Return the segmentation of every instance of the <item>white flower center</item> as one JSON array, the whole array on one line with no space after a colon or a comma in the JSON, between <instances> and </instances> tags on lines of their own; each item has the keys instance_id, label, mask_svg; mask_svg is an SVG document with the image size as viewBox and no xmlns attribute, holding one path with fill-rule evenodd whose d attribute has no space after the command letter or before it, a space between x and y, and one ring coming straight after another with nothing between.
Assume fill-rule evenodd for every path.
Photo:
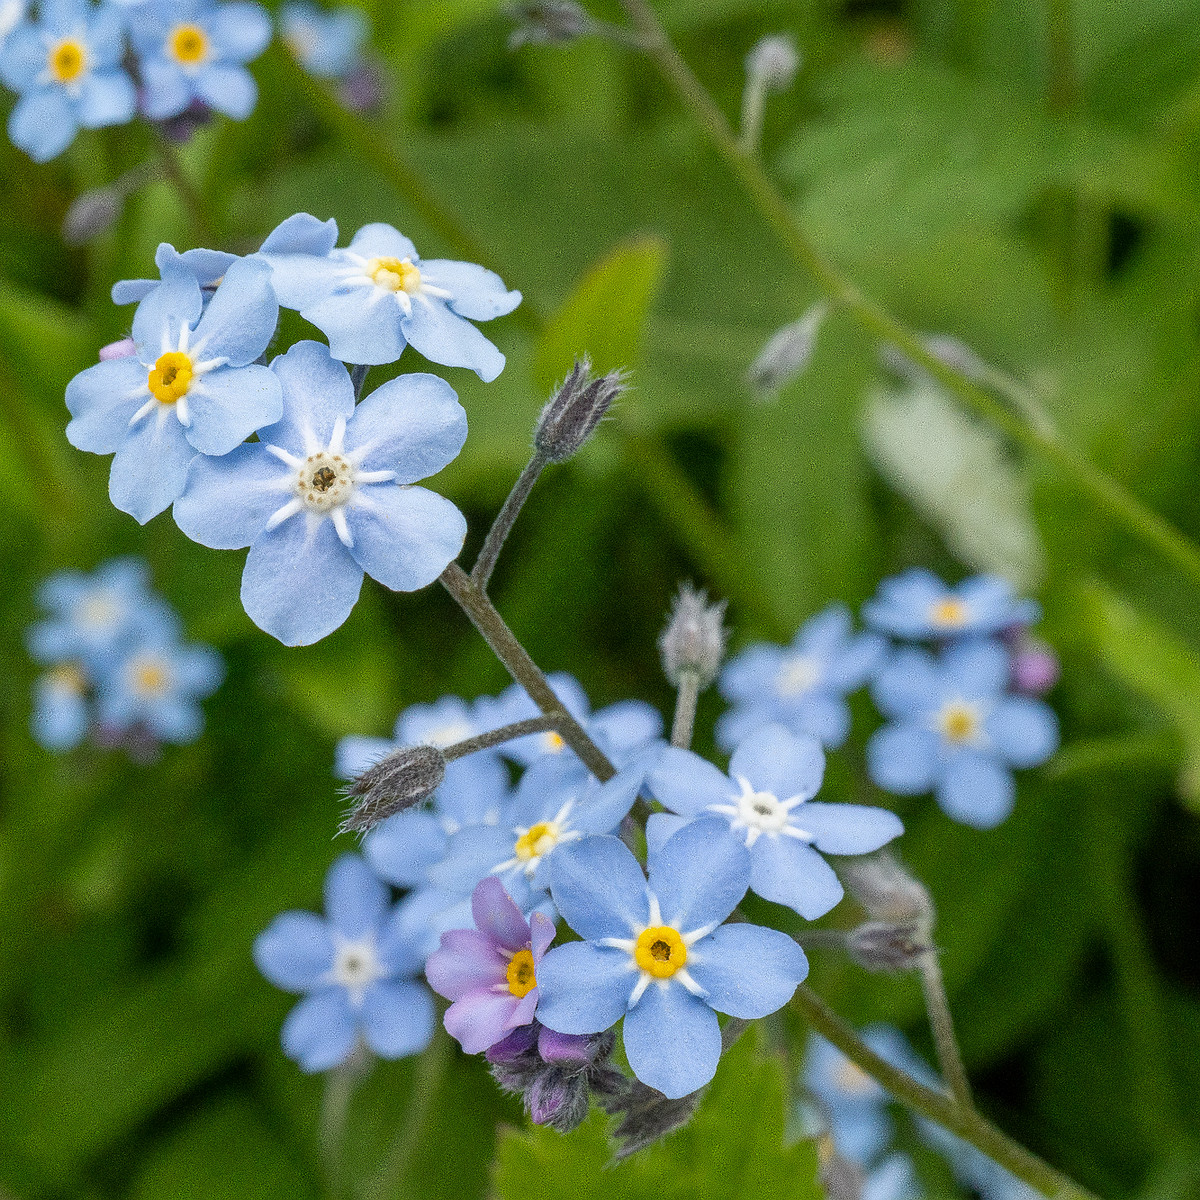
<instances>
[{"instance_id":1,"label":"white flower center","mask_svg":"<svg viewBox=\"0 0 1200 1200\"><path fill-rule=\"evenodd\" d=\"M330 981L346 988L355 1003L361 1002L363 992L371 984L386 975L377 953L374 937L368 936L356 941L338 941L335 947L334 963L329 974Z\"/></svg>"},{"instance_id":2,"label":"white flower center","mask_svg":"<svg viewBox=\"0 0 1200 1200\"><path fill-rule=\"evenodd\" d=\"M737 799L739 820L749 828L755 828L762 832L778 833L787 825L789 814L780 801L775 795L765 792L745 791Z\"/></svg>"},{"instance_id":3,"label":"white flower center","mask_svg":"<svg viewBox=\"0 0 1200 1200\"><path fill-rule=\"evenodd\" d=\"M297 474L294 488L306 508L320 514L325 514L346 504L353 493L355 480L354 467L344 455L327 450L321 450L307 456Z\"/></svg>"},{"instance_id":4,"label":"white flower center","mask_svg":"<svg viewBox=\"0 0 1200 1200\"><path fill-rule=\"evenodd\" d=\"M811 657L798 655L786 659L781 666L776 677L776 690L781 697L795 697L809 691L819 683L822 673L819 663Z\"/></svg>"},{"instance_id":5,"label":"white flower center","mask_svg":"<svg viewBox=\"0 0 1200 1200\"><path fill-rule=\"evenodd\" d=\"M433 728L425 736L425 743L439 748L443 748L468 739L473 736L473 729L466 720L458 719Z\"/></svg>"},{"instance_id":6,"label":"white flower center","mask_svg":"<svg viewBox=\"0 0 1200 1200\"><path fill-rule=\"evenodd\" d=\"M793 810L802 805L806 797L799 795L782 799L772 793L756 791L746 778L737 777L741 792L727 803L710 805L708 810L726 816L734 832L745 831L745 845L750 849L762 835L791 837L810 843L814 837L794 821Z\"/></svg>"},{"instance_id":7,"label":"white flower center","mask_svg":"<svg viewBox=\"0 0 1200 1200\"><path fill-rule=\"evenodd\" d=\"M80 624L94 630L102 630L116 624L121 614L121 607L112 595L105 590L92 593L79 602L75 611L76 618Z\"/></svg>"}]
</instances>

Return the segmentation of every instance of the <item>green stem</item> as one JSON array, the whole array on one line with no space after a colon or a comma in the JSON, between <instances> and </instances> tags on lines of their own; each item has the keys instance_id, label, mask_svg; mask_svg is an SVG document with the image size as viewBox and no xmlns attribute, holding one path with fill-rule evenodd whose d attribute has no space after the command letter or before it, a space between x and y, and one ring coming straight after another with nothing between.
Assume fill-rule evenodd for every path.
<instances>
[{"instance_id":1,"label":"green stem","mask_svg":"<svg viewBox=\"0 0 1200 1200\"><path fill-rule=\"evenodd\" d=\"M344 1166L345 1137L350 1101L364 1069L357 1052L347 1061L326 1074L320 1117L320 1149L329 1195L335 1200L339 1200L347 1194Z\"/></svg>"},{"instance_id":2,"label":"green stem","mask_svg":"<svg viewBox=\"0 0 1200 1200\"><path fill-rule=\"evenodd\" d=\"M1094 1195L1015 1142L975 1110L960 1105L951 1096L925 1086L875 1053L859 1038L858 1034L803 983L796 991L793 1002L805 1016L811 1026L909 1108L933 1120L975 1147L1047 1197L1075 1198L1079 1200L1098 1200Z\"/></svg>"},{"instance_id":3,"label":"green stem","mask_svg":"<svg viewBox=\"0 0 1200 1200\"><path fill-rule=\"evenodd\" d=\"M689 750L692 741L694 724L700 687L700 677L693 671L686 671L681 674L678 689L671 736L671 746Z\"/></svg>"},{"instance_id":4,"label":"green stem","mask_svg":"<svg viewBox=\"0 0 1200 1200\"><path fill-rule=\"evenodd\" d=\"M562 712L527 719L505 725L451 745L444 748L443 753L447 762L453 761L473 753L502 744L506 741L536 733L557 730L561 722Z\"/></svg>"},{"instance_id":5,"label":"green stem","mask_svg":"<svg viewBox=\"0 0 1200 1200\"><path fill-rule=\"evenodd\" d=\"M936 950L926 950L920 957L918 964L924 998L936 1049L941 1074L958 1104L965 1108L973 1108L973 1103L969 1082L955 1033L942 973Z\"/></svg>"},{"instance_id":6,"label":"green stem","mask_svg":"<svg viewBox=\"0 0 1200 1200\"><path fill-rule=\"evenodd\" d=\"M198 240L210 246L217 245L216 234L206 215L202 196L184 170L175 146L164 136L160 134L157 138L157 149L163 172L180 197Z\"/></svg>"},{"instance_id":7,"label":"green stem","mask_svg":"<svg viewBox=\"0 0 1200 1200\"><path fill-rule=\"evenodd\" d=\"M526 465L489 530L482 548L471 572L471 580L482 590L486 590L503 545L532 489L548 461L540 451L536 451Z\"/></svg>"},{"instance_id":8,"label":"green stem","mask_svg":"<svg viewBox=\"0 0 1200 1200\"><path fill-rule=\"evenodd\" d=\"M709 137L714 146L789 253L830 299L850 313L864 329L899 349L982 418L1071 478L1076 486L1101 509L1200 583L1200 548L1053 432L1039 427L932 354L915 332L867 298L818 251L801 229L786 202L755 157L746 154L721 110L676 50L646 0L620 0L649 55Z\"/></svg>"}]
</instances>

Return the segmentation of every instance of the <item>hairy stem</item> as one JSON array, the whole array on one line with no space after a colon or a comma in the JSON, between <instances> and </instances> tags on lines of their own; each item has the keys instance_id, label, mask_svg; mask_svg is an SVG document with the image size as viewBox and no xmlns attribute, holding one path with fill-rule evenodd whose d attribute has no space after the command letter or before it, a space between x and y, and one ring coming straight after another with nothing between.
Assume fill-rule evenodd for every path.
<instances>
[{"instance_id":1,"label":"hairy stem","mask_svg":"<svg viewBox=\"0 0 1200 1200\"><path fill-rule=\"evenodd\" d=\"M855 1031L803 983L794 994L793 1003L804 1015L812 1027L901 1102L916 1112L931 1119L969 1143L1047 1197L1098 1200L1095 1196L1010 1138L974 1109L961 1105L949 1095L927 1087L892 1065L869 1048Z\"/></svg>"},{"instance_id":2,"label":"hairy stem","mask_svg":"<svg viewBox=\"0 0 1200 1200\"><path fill-rule=\"evenodd\" d=\"M329 1195L335 1200L347 1195L347 1183L344 1172L345 1137L350 1104L354 1091L368 1064L360 1048L345 1062L327 1073L322 1099L319 1130L319 1144Z\"/></svg>"},{"instance_id":3,"label":"hairy stem","mask_svg":"<svg viewBox=\"0 0 1200 1200\"><path fill-rule=\"evenodd\" d=\"M471 580L482 590L486 589L504 543L532 489L548 461L539 450L531 458L524 468L488 532L483 546L471 572Z\"/></svg>"},{"instance_id":4,"label":"hairy stem","mask_svg":"<svg viewBox=\"0 0 1200 1200\"><path fill-rule=\"evenodd\" d=\"M678 689L671 736L671 745L688 750L691 745L698 698L700 689L700 680L695 671L686 671L681 674Z\"/></svg>"},{"instance_id":5,"label":"hairy stem","mask_svg":"<svg viewBox=\"0 0 1200 1200\"><path fill-rule=\"evenodd\" d=\"M936 951L928 950L920 955L918 966L926 1008L932 1030L941 1074L956 1101L965 1108L973 1107L970 1086L955 1033L942 973Z\"/></svg>"},{"instance_id":6,"label":"hairy stem","mask_svg":"<svg viewBox=\"0 0 1200 1200\"><path fill-rule=\"evenodd\" d=\"M544 715L555 715L559 722L558 731L570 747L602 783L616 774L612 764L575 718L564 710L542 672L509 628L484 592L456 562L452 562L441 575L441 581L515 680L523 687Z\"/></svg>"},{"instance_id":7,"label":"hairy stem","mask_svg":"<svg viewBox=\"0 0 1200 1200\"><path fill-rule=\"evenodd\" d=\"M184 170L175 146L164 136L160 134L157 139L157 149L163 173L179 195L198 240L211 246L217 244L215 233L205 214L202 196Z\"/></svg>"},{"instance_id":8,"label":"hairy stem","mask_svg":"<svg viewBox=\"0 0 1200 1200\"><path fill-rule=\"evenodd\" d=\"M511 723L443 748L443 755L448 762L529 734L557 730L562 721L563 711Z\"/></svg>"}]
</instances>

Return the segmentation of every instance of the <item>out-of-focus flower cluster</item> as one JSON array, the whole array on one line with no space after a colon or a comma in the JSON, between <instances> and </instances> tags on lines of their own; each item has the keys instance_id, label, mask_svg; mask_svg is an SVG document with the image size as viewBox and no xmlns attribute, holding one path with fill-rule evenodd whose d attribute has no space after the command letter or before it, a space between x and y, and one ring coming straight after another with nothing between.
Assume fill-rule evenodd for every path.
<instances>
[{"instance_id":1,"label":"out-of-focus flower cluster","mask_svg":"<svg viewBox=\"0 0 1200 1200\"><path fill-rule=\"evenodd\" d=\"M160 743L188 743L200 736L205 718L198 702L217 689L225 672L220 656L209 647L182 641L181 621L168 604L150 589L148 566L139 559L124 558L107 561L90 575L62 570L44 581L37 598L46 615L27 631L30 655L47 669L35 682L31 729L36 740L47 749L61 751L74 748L90 735L101 746L123 746L135 757L148 757Z\"/></svg>"}]
</instances>

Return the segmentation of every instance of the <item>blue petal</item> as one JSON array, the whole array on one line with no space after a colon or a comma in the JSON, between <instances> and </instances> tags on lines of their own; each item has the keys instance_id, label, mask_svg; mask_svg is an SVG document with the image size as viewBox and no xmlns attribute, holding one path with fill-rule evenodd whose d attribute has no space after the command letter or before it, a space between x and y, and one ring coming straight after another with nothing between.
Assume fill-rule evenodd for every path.
<instances>
[{"instance_id":1,"label":"blue petal","mask_svg":"<svg viewBox=\"0 0 1200 1200\"><path fill-rule=\"evenodd\" d=\"M640 1081L674 1100L703 1088L714 1077L720 1057L721 1039L719 1023L712 1009L677 983L651 984L636 1005L627 1013L623 1027L623 1042L631 1070Z\"/></svg>"},{"instance_id":2,"label":"blue petal","mask_svg":"<svg viewBox=\"0 0 1200 1200\"><path fill-rule=\"evenodd\" d=\"M901 795L914 795L931 791L939 775L939 736L927 728L913 724L896 724L882 727L873 734L866 747L867 774L873 783L886 790Z\"/></svg>"},{"instance_id":3,"label":"blue petal","mask_svg":"<svg viewBox=\"0 0 1200 1200\"><path fill-rule=\"evenodd\" d=\"M825 692L815 692L810 694L793 707L788 705L779 716L778 721L796 735L816 738L824 747L835 748L841 745L849 734L851 720L849 706L839 697Z\"/></svg>"},{"instance_id":4,"label":"blue petal","mask_svg":"<svg viewBox=\"0 0 1200 1200\"><path fill-rule=\"evenodd\" d=\"M47 55L46 46L40 31L28 21L16 26L0 45L0 80L14 92L21 93L30 89L46 66Z\"/></svg>"},{"instance_id":5,"label":"blue petal","mask_svg":"<svg viewBox=\"0 0 1200 1200\"><path fill-rule=\"evenodd\" d=\"M79 122L85 127L95 128L120 124L130 120L134 113L136 102L136 92L131 79L122 69L89 72L83 83L78 103Z\"/></svg>"},{"instance_id":6,"label":"blue petal","mask_svg":"<svg viewBox=\"0 0 1200 1200\"><path fill-rule=\"evenodd\" d=\"M466 531L466 520L453 503L435 492L416 486L402 487L390 483L358 487L344 512L353 541L350 553L359 566L378 581L394 591L415 591L435 581L447 566L461 551Z\"/></svg>"},{"instance_id":7,"label":"blue petal","mask_svg":"<svg viewBox=\"0 0 1200 1200\"><path fill-rule=\"evenodd\" d=\"M853 804L809 802L796 807L791 814L792 821L814 837L814 845L823 852L839 855L870 854L903 832L903 825L897 816L886 809Z\"/></svg>"},{"instance_id":8,"label":"blue petal","mask_svg":"<svg viewBox=\"0 0 1200 1200\"><path fill-rule=\"evenodd\" d=\"M109 496L116 508L133 516L143 524L168 507L181 495L186 484L188 467L195 454L173 410L161 406L135 424L114 457L110 473Z\"/></svg>"},{"instance_id":9,"label":"blue petal","mask_svg":"<svg viewBox=\"0 0 1200 1200\"><path fill-rule=\"evenodd\" d=\"M793 648L806 655L813 655L823 658L832 657L850 636L852 629L852 619L848 608L843 604L835 603L810 618L801 626L792 643Z\"/></svg>"},{"instance_id":10,"label":"blue petal","mask_svg":"<svg viewBox=\"0 0 1200 1200\"><path fill-rule=\"evenodd\" d=\"M364 1038L369 1048L382 1059L396 1059L421 1052L431 1041L434 1024L434 1010L432 998L428 990L419 983L380 981L368 988L364 996L360 1017Z\"/></svg>"},{"instance_id":11,"label":"blue petal","mask_svg":"<svg viewBox=\"0 0 1200 1200\"><path fill-rule=\"evenodd\" d=\"M398 748L394 742L383 738L350 735L340 740L335 750L335 773L338 778L345 780L353 779Z\"/></svg>"},{"instance_id":12,"label":"blue petal","mask_svg":"<svg viewBox=\"0 0 1200 1200\"><path fill-rule=\"evenodd\" d=\"M452 928L470 928L472 924L469 900L437 893L430 889L411 891L403 901L392 908L381 930L376 946L381 964L393 977L410 978L422 972L428 954L437 946L441 933Z\"/></svg>"},{"instance_id":13,"label":"blue petal","mask_svg":"<svg viewBox=\"0 0 1200 1200\"><path fill-rule=\"evenodd\" d=\"M243 367L218 368L204 374L188 390L188 403L191 422L186 432L189 442L203 454L219 456L228 454L252 433L277 421L282 413L282 394L278 377L265 366L252 365Z\"/></svg>"},{"instance_id":14,"label":"blue petal","mask_svg":"<svg viewBox=\"0 0 1200 1200\"><path fill-rule=\"evenodd\" d=\"M738 794L738 788L723 772L693 752L669 746L663 752L657 764L647 777L647 786L656 799L672 810L686 816L694 816L713 805L729 803L730 799Z\"/></svg>"},{"instance_id":15,"label":"blue petal","mask_svg":"<svg viewBox=\"0 0 1200 1200\"><path fill-rule=\"evenodd\" d=\"M390 899L387 888L375 875L362 857L355 854L344 854L333 863L326 877L324 889L326 916L333 931L347 940L357 940L375 933L382 923L387 911Z\"/></svg>"},{"instance_id":16,"label":"blue petal","mask_svg":"<svg viewBox=\"0 0 1200 1200\"><path fill-rule=\"evenodd\" d=\"M210 647L194 644L181 647L174 652L175 683L180 690L192 696L207 696L217 689L225 676L224 662L220 655Z\"/></svg>"},{"instance_id":17,"label":"blue petal","mask_svg":"<svg viewBox=\"0 0 1200 1200\"><path fill-rule=\"evenodd\" d=\"M727 663L721 672L719 680L719 692L728 701L748 702L762 699L771 694L783 659L783 650L778 646L766 643L757 643L748 647Z\"/></svg>"},{"instance_id":18,"label":"blue petal","mask_svg":"<svg viewBox=\"0 0 1200 1200\"><path fill-rule=\"evenodd\" d=\"M820 744L813 737L793 735L780 725L766 727L751 734L736 748L730 763L730 776L746 779L756 791L766 792L781 799L803 796L807 799L819 791L824 774L825 756Z\"/></svg>"},{"instance_id":19,"label":"blue petal","mask_svg":"<svg viewBox=\"0 0 1200 1200\"><path fill-rule=\"evenodd\" d=\"M663 732L663 717L652 705L640 700L628 700L615 703L593 714L588 726L589 733L619 766L625 766L633 753L661 736Z\"/></svg>"},{"instance_id":20,"label":"blue petal","mask_svg":"<svg viewBox=\"0 0 1200 1200\"><path fill-rule=\"evenodd\" d=\"M333 218L323 221L303 211L287 218L271 232L262 244L259 252L264 255L312 255L324 258L335 248L338 235L337 223Z\"/></svg>"},{"instance_id":21,"label":"blue petal","mask_svg":"<svg viewBox=\"0 0 1200 1200\"><path fill-rule=\"evenodd\" d=\"M761 897L790 907L808 920L814 920L831 910L843 898L843 888L834 871L814 849L796 838L766 834L759 838L751 850L751 888Z\"/></svg>"},{"instance_id":22,"label":"blue petal","mask_svg":"<svg viewBox=\"0 0 1200 1200\"><path fill-rule=\"evenodd\" d=\"M959 694L971 698L992 695L1006 690L1010 676L1010 652L1002 643L993 639L974 638L952 645L943 653L941 667L949 684L957 689Z\"/></svg>"},{"instance_id":23,"label":"blue petal","mask_svg":"<svg viewBox=\"0 0 1200 1200\"><path fill-rule=\"evenodd\" d=\"M204 68L196 78L194 85L197 97L214 109L236 120L244 120L254 109L258 95L257 84L252 74L243 67L229 64L213 63Z\"/></svg>"},{"instance_id":24,"label":"blue petal","mask_svg":"<svg viewBox=\"0 0 1200 1200\"><path fill-rule=\"evenodd\" d=\"M904 638L928 637L932 631L931 614L932 607L950 594L949 589L935 574L923 568L912 568L899 576L884 580L881 584L877 595L863 606L863 617L866 622L885 633Z\"/></svg>"},{"instance_id":25,"label":"blue petal","mask_svg":"<svg viewBox=\"0 0 1200 1200\"><path fill-rule=\"evenodd\" d=\"M240 367L253 362L265 351L277 325L279 308L271 283L271 268L260 259L251 257L237 260L229 266L197 326L189 353L196 359L227 358L231 366Z\"/></svg>"},{"instance_id":26,"label":"blue petal","mask_svg":"<svg viewBox=\"0 0 1200 1200\"><path fill-rule=\"evenodd\" d=\"M452 836L444 859L429 870L429 881L432 886L453 893L468 894L480 880L501 864L513 858L515 837L511 825L499 826L473 826L462 829Z\"/></svg>"},{"instance_id":27,"label":"blue petal","mask_svg":"<svg viewBox=\"0 0 1200 1200\"><path fill-rule=\"evenodd\" d=\"M848 644L826 664L824 684L843 693L854 690L863 685L878 672L885 660L889 644L882 636L872 633L863 633L850 640Z\"/></svg>"},{"instance_id":28,"label":"blue petal","mask_svg":"<svg viewBox=\"0 0 1200 1200\"><path fill-rule=\"evenodd\" d=\"M948 761L936 797L943 810L955 820L979 829L990 829L998 825L1012 812L1015 796L1015 785L1011 771L1003 765L971 751L961 751Z\"/></svg>"},{"instance_id":29,"label":"blue petal","mask_svg":"<svg viewBox=\"0 0 1200 1200\"><path fill-rule=\"evenodd\" d=\"M375 365L391 363L399 358L407 343L402 327L402 314L396 297L390 293L372 303L377 290L373 284L345 284L337 293L324 295L314 301L305 300L300 314L327 335L332 355L344 362Z\"/></svg>"},{"instance_id":30,"label":"blue petal","mask_svg":"<svg viewBox=\"0 0 1200 1200\"><path fill-rule=\"evenodd\" d=\"M344 365L333 358L325 346L315 341L299 341L271 363L271 368L280 379L283 395L283 417L279 422L260 431L260 440L288 451L294 455L304 456L319 448L327 448L337 420L349 420L354 411L354 391L349 375Z\"/></svg>"},{"instance_id":31,"label":"blue petal","mask_svg":"<svg viewBox=\"0 0 1200 1200\"><path fill-rule=\"evenodd\" d=\"M639 864L627 847L616 837L593 835L560 847L554 854L550 880L551 894L560 912L571 928L583 938L629 937L632 931L640 930L647 925L649 913L647 886Z\"/></svg>"},{"instance_id":32,"label":"blue petal","mask_svg":"<svg viewBox=\"0 0 1200 1200\"><path fill-rule=\"evenodd\" d=\"M419 295L413 299L410 313L401 315L401 328L408 342L426 358L442 365L464 367L474 370L484 382L492 382L503 370L505 357L476 327L454 313L441 301Z\"/></svg>"},{"instance_id":33,"label":"blue petal","mask_svg":"<svg viewBox=\"0 0 1200 1200\"><path fill-rule=\"evenodd\" d=\"M167 243L161 243L154 258L160 271L161 283L149 293L136 310L132 327L132 336L143 362L152 363L165 351L177 349L182 325L192 326L200 318L203 308L203 296L195 275L181 255Z\"/></svg>"},{"instance_id":34,"label":"blue petal","mask_svg":"<svg viewBox=\"0 0 1200 1200\"><path fill-rule=\"evenodd\" d=\"M405 236L386 223L371 223L359 229L352 240L349 248L352 252L365 258L380 257L394 257L402 260L406 258L415 262L419 260L414 244Z\"/></svg>"},{"instance_id":35,"label":"blue petal","mask_svg":"<svg viewBox=\"0 0 1200 1200\"><path fill-rule=\"evenodd\" d=\"M398 887L410 888L427 885L429 869L443 858L447 847L447 837L436 817L428 811L409 810L392 816L371 831L364 840L363 852L377 874Z\"/></svg>"},{"instance_id":36,"label":"blue petal","mask_svg":"<svg viewBox=\"0 0 1200 1200\"><path fill-rule=\"evenodd\" d=\"M281 1040L285 1053L309 1073L324 1071L339 1065L351 1056L357 1042L355 1023L345 990L339 987L332 987L305 997L289 1014L283 1025Z\"/></svg>"},{"instance_id":37,"label":"blue petal","mask_svg":"<svg viewBox=\"0 0 1200 1200\"><path fill-rule=\"evenodd\" d=\"M94 65L111 66L118 64L123 57L125 49L124 22L122 15L111 6L105 5L98 10L87 14L90 18L87 38L94 61Z\"/></svg>"},{"instance_id":38,"label":"blue petal","mask_svg":"<svg viewBox=\"0 0 1200 1200\"><path fill-rule=\"evenodd\" d=\"M572 942L549 950L538 966L537 977L539 992L538 1021L559 1033L578 1034L596 1033L611 1027L625 1012L629 997L638 978L631 956L622 950L594 945L589 942Z\"/></svg>"},{"instance_id":39,"label":"blue petal","mask_svg":"<svg viewBox=\"0 0 1200 1200\"><path fill-rule=\"evenodd\" d=\"M294 911L281 914L256 940L253 947L254 961L260 972L277 987L294 992L305 992L317 989L333 965L334 951L326 922L313 913Z\"/></svg>"},{"instance_id":40,"label":"blue petal","mask_svg":"<svg viewBox=\"0 0 1200 1200\"><path fill-rule=\"evenodd\" d=\"M348 424L346 445L363 471L390 470L396 472L396 483L407 484L426 478L440 470L458 455L468 435L466 414L449 384L438 377L422 373L413 373L385 382L359 404Z\"/></svg>"},{"instance_id":41,"label":"blue petal","mask_svg":"<svg viewBox=\"0 0 1200 1200\"><path fill-rule=\"evenodd\" d=\"M676 815L671 813L653 813L647 818L646 827L646 834L648 854L653 857L668 839L684 827L688 822L690 818Z\"/></svg>"},{"instance_id":42,"label":"blue petal","mask_svg":"<svg viewBox=\"0 0 1200 1200\"><path fill-rule=\"evenodd\" d=\"M155 54L140 61L139 68L142 86L141 90L140 107L145 116L152 120L165 120L178 115L186 109L192 98L192 83L178 65Z\"/></svg>"},{"instance_id":43,"label":"blue petal","mask_svg":"<svg viewBox=\"0 0 1200 1200\"><path fill-rule=\"evenodd\" d=\"M202 545L217 549L235 549L247 547L263 532L270 516L292 498L293 473L259 443L247 443L218 458L199 455L190 464L184 493L176 500L173 512L176 523L186 536Z\"/></svg>"},{"instance_id":44,"label":"blue petal","mask_svg":"<svg viewBox=\"0 0 1200 1200\"><path fill-rule=\"evenodd\" d=\"M271 25L269 16L257 3L229 2L215 7L208 16L208 29L214 45L222 57L235 62L244 63L256 57L266 48L271 36Z\"/></svg>"},{"instance_id":45,"label":"blue petal","mask_svg":"<svg viewBox=\"0 0 1200 1200\"><path fill-rule=\"evenodd\" d=\"M472 320L488 320L508 314L518 306L522 298L520 291L508 291L500 276L485 268L472 263L449 260L421 260L420 267L423 282L450 292L449 307L459 315Z\"/></svg>"},{"instance_id":46,"label":"blue petal","mask_svg":"<svg viewBox=\"0 0 1200 1200\"><path fill-rule=\"evenodd\" d=\"M572 827L586 834L606 834L616 829L635 801L642 782L643 773L635 768L625 768L603 784L599 784L594 777L589 777L579 798L578 805L568 818Z\"/></svg>"},{"instance_id":47,"label":"blue petal","mask_svg":"<svg viewBox=\"0 0 1200 1200\"><path fill-rule=\"evenodd\" d=\"M904 647L895 653L872 682L871 693L873 700L883 714L893 718L906 716L915 711L929 710L937 704L941 689L941 680L935 662L926 651L911 647Z\"/></svg>"},{"instance_id":48,"label":"blue petal","mask_svg":"<svg viewBox=\"0 0 1200 1200\"><path fill-rule=\"evenodd\" d=\"M74 139L78 126L74 107L60 88L39 88L27 92L18 100L9 117L8 132L13 143L28 154L35 162L46 162L61 153Z\"/></svg>"},{"instance_id":49,"label":"blue petal","mask_svg":"<svg viewBox=\"0 0 1200 1200\"><path fill-rule=\"evenodd\" d=\"M238 256L228 252L198 247L182 252L181 259L193 273L202 287L216 287L230 267L238 260Z\"/></svg>"},{"instance_id":50,"label":"blue petal","mask_svg":"<svg viewBox=\"0 0 1200 1200\"><path fill-rule=\"evenodd\" d=\"M436 806L440 815L454 821L461 827L472 825L493 823L498 820L501 810L509 798L509 773L497 756L478 752L447 764L445 777L436 794Z\"/></svg>"},{"instance_id":51,"label":"blue petal","mask_svg":"<svg viewBox=\"0 0 1200 1200\"><path fill-rule=\"evenodd\" d=\"M99 454L114 453L124 443L130 432L130 420L150 397L147 368L134 356L97 363L73 377L66 388L66 406L74 418L67 426L67 440L79 449Z\"/></svg>"},{"instance_id":52,"label":"blue petal","mask_svg":"<svg viewBox=\"0 0 1200 1200\"><path fill-rule=\"evenodd\" d=\"M259 536L251 546L242 579L241 600L248 615L258 626L288 646L313 644L342 625L352 610L361 590L362 571L339 540L331 521L325 518L311 523L303 513L286 520L277 528Z\"/></svg>"},{"instance_id":53,"label":"blue petal","mask_svg":"<svg viewBox=\"0 0 1200 1200\"><path fill-rule=\"evenodd\" d=\"M732 752L741 741L755 731L777 721L778 715L773 706L748 705L728 710L719 717L715 726L714 735L717 746L726 753Z\"/></svg>"},{"instance_id":54,"label":"blue petal","mask_svg":"<svg viewBox=\"0 0 1200 1200\"><path fill-rule=\"evenodd\" d=\"M1057 719L1052 709L1044 703L1027 697L1011 696L1001 701L986 719L985 730L992 744L1010 766L1023 768L1041 765L1058 749L1059 739Z\"/></svg>"},{"instance_id":55,"label":"blue petal","mask_svg":"<svg viewBox=\"0 0 1200 1200\"><path fill-rule=\"evenodd\" d=\"M745 1019L759 1019L776 1011L790 1000L796 988L808 975L808 962L803 952L793 939L778 931L745 923L723 925L688 949L686 968L691 976L706 992L705 1002L716 1011Z\"/></svg>"},{"instance_id":56,"label":"blue petal","mask_svg":"<svg viewBox=\"0 0 1200 1200\"><path fill-rule=\"evenodd\" d=\"M73 748L83 740L89 725L88 707L85 697L73 689L64 688L50 676L41 676L35 684L34 707L31 716L31 732L36 741L46 749L61 750Z\"/></svg>"},{"instance_id":57,"label":"blue petal","mask_svg":"<svg viewBox=\"0 0 1200 1200\"><path fill-rule=\"evenodd\" d=\"M743 841L733 833L726 821L705 817L691 822L668 839L649 859L649 889L659 902L663 921L687 933L724 920L742 900L750 883L751 861Z\"/></svg>"}]
</instances>

